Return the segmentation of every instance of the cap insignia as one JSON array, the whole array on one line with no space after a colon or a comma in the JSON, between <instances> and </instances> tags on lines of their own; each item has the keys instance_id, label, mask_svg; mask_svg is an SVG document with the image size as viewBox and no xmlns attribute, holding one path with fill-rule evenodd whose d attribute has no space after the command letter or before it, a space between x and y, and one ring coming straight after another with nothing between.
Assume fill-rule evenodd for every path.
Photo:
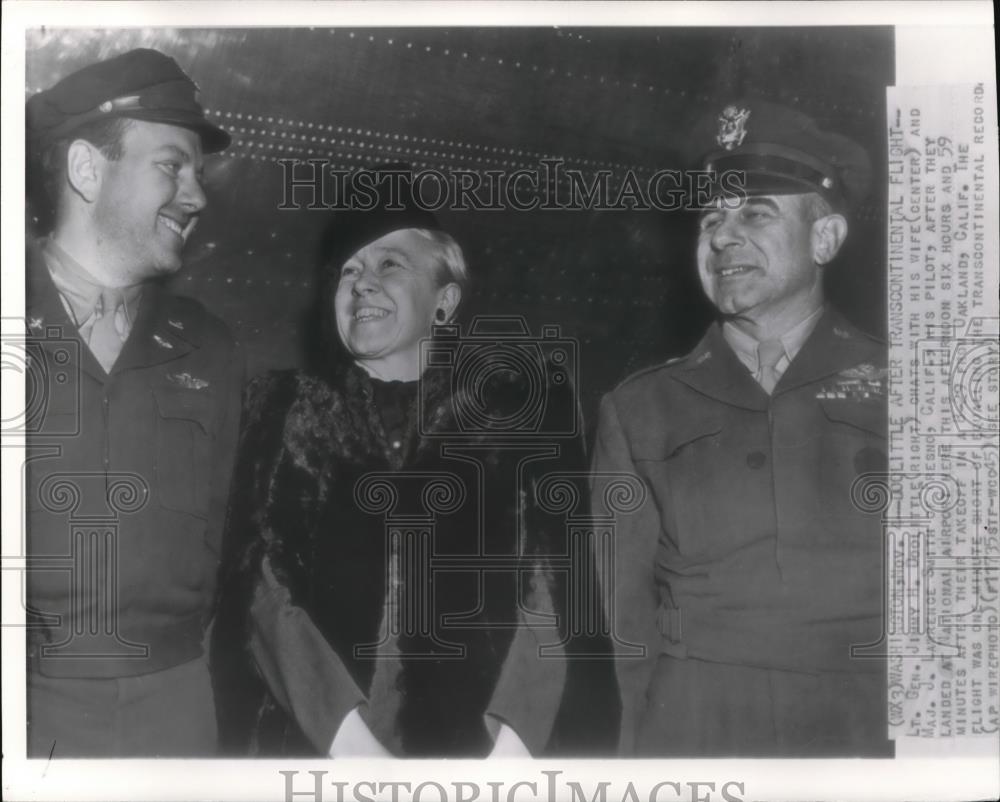
<instances>
[{"instance_id":1,"label":"cap insignia","mask_svg":"<svg viewBox=\"0 0 1000 802\"><path fill-rule=\"evenodd\" d=\"M113 107L113 103L109 100L101 103L98 108L101 113L107 113L111 111Z\"/></svg>"},{"instance_id":2,"label":"cap insignia","mask_svg":"<svg viewBox=\"0 0 1000 802\"><path fill-rule=\"evenodd\" d=\"M717 144L727 150L732 150L737 147L741 146L747 134L746 123L751 113L749 109L740 109L733 105L726 106L718 118L719 130L716 139Z\"/></svg>"}]
</instances>

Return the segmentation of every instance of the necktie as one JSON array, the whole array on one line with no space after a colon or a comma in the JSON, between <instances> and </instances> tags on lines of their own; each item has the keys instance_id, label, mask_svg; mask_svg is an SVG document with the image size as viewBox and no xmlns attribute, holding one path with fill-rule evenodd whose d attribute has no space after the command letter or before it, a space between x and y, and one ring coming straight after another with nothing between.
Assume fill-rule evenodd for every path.
<instances>
[{"instance_id":1,"label":"necktie","mask_svg":"<svg viewBox=\"0 0 1000 802\"><path fill-rule=\"evenodd\" d=\"M120 309L123 300L121 290L112 288L103 288L98 306L95 311L87 342L90 349L106 372L110 372L121 350L128 332L123 320L118 323L117 318L124 317L124 310Z\"/></svg>"},{"instance_id":2,"label":"necktie","mask_svg":"<svg viewBox=\"0 0 1000 802\"><path fill-rule=\"evenodd\" d=\"M758 344L758 372L755 378L767 393L771 394L781 375L776 368L778 363L785 354L784 346L780 340L766 340Z\"/></svg>"}]
</instances>

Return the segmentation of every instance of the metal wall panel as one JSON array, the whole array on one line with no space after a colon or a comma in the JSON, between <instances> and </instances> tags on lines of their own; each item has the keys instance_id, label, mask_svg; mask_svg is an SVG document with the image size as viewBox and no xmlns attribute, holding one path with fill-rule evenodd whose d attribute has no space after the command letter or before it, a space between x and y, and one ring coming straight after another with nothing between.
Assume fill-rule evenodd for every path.
<instances>
[{"instance_id":1,"label":"metal wall panel","mask_svg":"<svg viewBox=\"0 0 1000 802\"><path fill-rule=\"evenodd\" d=\"M874 193L853 224L851 236L830 276L830 296L860 325L879 334L884 326L884 90L895 79L891 28L759 29L439 29L236 29L34 30L27 37L27 95L85 64L142 45L172 54L199 84L211 117L234 132L234 145L207 165L210 206L190 243L185 268L173 281L226 319L247 347L251 372L301 363L314 284L314 246L328 211L279 211L283 193L281 158L325 158L346 169L399 159L440 171L537 168L541 158L559 158L590 176L605 167L619 180L629 169L644 177L658 169L686 167L687 154L712 145L690 141L693 118L741 95L765 96L798 107L866 145L875 163ZM697 339L710 314L695 280L691 214L650 211L445 211L438 215L465 248L476 285L462 316L467 320L477 313L525 315L534 332L552 322L580 343L580 388L589 425L593 423L597 397L631 371L684 351Z\"/></svg>"}]
</instances>

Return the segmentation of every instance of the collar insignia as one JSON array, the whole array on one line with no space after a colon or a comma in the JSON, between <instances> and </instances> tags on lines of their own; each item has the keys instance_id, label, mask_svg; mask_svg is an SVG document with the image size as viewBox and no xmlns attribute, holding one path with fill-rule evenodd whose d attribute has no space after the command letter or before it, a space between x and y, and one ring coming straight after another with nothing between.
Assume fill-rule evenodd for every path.
<instances>
[{"instance_id":1,"label":"collar insignia","mask_svg":"<svg viewBox=\"0 0 1000 802\"><path fill-rule=\"evenodd\" d=\"M153 339L160 347L171 350L175 347L173 345L165 339L159 335L153 333Z\"/></svg>"},{"instance_id":2,"label":"collar insignia","mask_svg":"<svg viewBox=\"0 0 1000 802\"><path fill-rule=\"evenodd\" d=\"M167 374L167 379L172 383L178 386L188 389L201 390L209 386L209 382L193 376L187 372Z\"/></svg>"},{"instance_id":3,"label":"collar insignia","mask_svg":"<svg viewBox=\"0 0 1000 802\"><path fill-rule=\"evenodd\" d=\"M168 319L168 324L173 327L179 330L183 331L184 327L183 322L171 319Z\"/></svg>"},{"instance_id":4,"label":"collar insignia","mask_svg":"<svg viewBox=\"0 0 1000 802\"><path fill-rule=\"evenodd\" d=\"M848 331L838 327L834 327L833 330L834 335L842 339L850 339L852 334Z\"/></svg>"},{"instance_id":5,"label":"collar insignia","mask_svg":"<svg viewBox=\"0 0 1000 802\"><path fill-rule=\"evenodd\" d=\"M716 140L718 145L728 151L741 146L747 134L746 123L751 113L749 109L741 109L732 104L725 107L718 118L719 128Z\"/></svg>"},{"instance_id":6,"label":"collar insignia","mask_svg":"<svg viewBox=\"0 0 1000 802\"><path fill-rule=\"evenodd\" d=\"M695 363L699 365L703 363L707 360L711 358L712 352L709 350L698 356Z\"/></svg>"},{"instance_id":7,"label":"collar insignia","mask_svg":"<svg viewBox=\"0 0 1000 802\"><path fill-rule=\"evenodd\" d=\"M28 327L33 331L38 331L42 329L44 325L44 320L40 317L30 317L27 321Z\"/></svg>"}]
</instances>

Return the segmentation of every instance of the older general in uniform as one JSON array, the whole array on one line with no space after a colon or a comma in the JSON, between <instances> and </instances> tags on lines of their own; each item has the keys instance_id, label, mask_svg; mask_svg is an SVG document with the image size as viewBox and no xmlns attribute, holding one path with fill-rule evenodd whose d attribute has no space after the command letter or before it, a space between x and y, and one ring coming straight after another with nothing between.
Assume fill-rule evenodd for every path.
<instances>
[{"instance_id":1,"label":"older general in uniform","mask_svg":"<svg viewBox=\"0 0 1000 802\"><path fill-rule=\"evenodd\" d=\"M225 503L238 424L242 371L240 353L227 327L194 300L169 294L159 282L179 270L183 246L207 201L202 189L203 154L225 149L230 136L206 120L192 81L172 59L154 50L135 50L82 69L29 99L26 110L30 151L41 170L52 215L51 233L29 249L27 272L28 346L40 379L30 391L38 407L28 438L27 488L28 584L28 755L36 757L211 756L217 741L213 699L202 644L211 609Z\"/></svg>"},{"instance_id":2,"label":"older general in uniform","mask_svg":"<svg viewBox=\"0 0 1000 802\"><path fill-rule=\"evenodd\" d=\"M720 177L714 201L701 214L696 257L701 284L719 316L690 354L630 377L603 399L594 462L594 472L625 471L642 476L651 497L619 526L614 580L615 626L621 652L617 665L623 704L620 752L635 756L891 756L887 735L885 665L851 650L878 641L882 630L882 544L879 518L862 514L852 503L852 484L862 473L886 470L886 346L857 329L824 302L823 275L847 236L849 212L865 192L871 168L863 148L796 111L760 101L727 106L712 121L700 165ZM745 175L746 202L734 203L730 189L734 170Z\"/></svg>"}]
</instances>

